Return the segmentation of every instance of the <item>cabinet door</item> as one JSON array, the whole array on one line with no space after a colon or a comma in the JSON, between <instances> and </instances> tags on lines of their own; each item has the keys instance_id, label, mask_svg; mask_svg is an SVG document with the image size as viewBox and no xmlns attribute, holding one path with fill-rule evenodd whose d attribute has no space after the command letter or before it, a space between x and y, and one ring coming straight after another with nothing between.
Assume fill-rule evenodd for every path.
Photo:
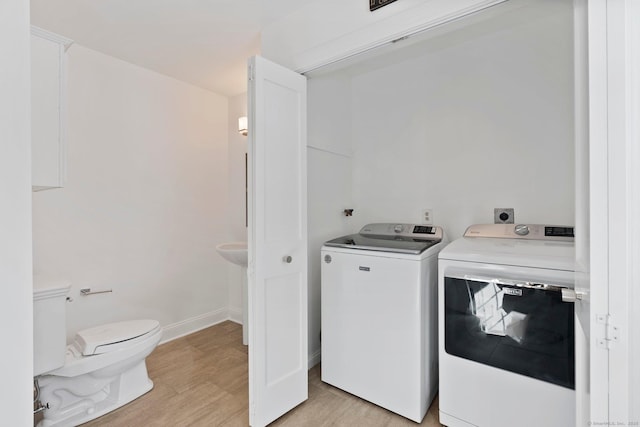
<instances>
[{"instance_id":1,"label":"cabinet door","mask_svg":"<svg viewBox=\"0 0 640 427\"><path fill-rule=\"evenodd\" d=\"M66 153L65 150L65 81L66 77L65 48L71 41L36 28L32 28L31 45L31 75L32 91L31 95L32 115L32 189L36 191L52 188L58 188L64 186Z\"/></svg>"}]
</instances>

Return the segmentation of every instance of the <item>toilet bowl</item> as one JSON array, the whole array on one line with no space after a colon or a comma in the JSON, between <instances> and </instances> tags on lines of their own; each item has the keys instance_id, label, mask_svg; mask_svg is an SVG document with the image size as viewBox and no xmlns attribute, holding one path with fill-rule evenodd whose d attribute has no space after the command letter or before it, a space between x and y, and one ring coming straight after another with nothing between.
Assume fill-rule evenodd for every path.
<instances>
[{"instance_id":1,"label":"toilet bowl","mask_svg":"<svg viewBox=\"0 0 640 427\"><path fill-rule=\"evenodd\" d=\"M134 320L130 321L113 323L79 331L71 344L67 346L63 365L42 373L36 372L40 390L39 399L43 405L48 405L48 409L43 411L43 419L38 423L38 427L75 426L103 415L137 398L153 388L153 383L148 376L145 359L154 350L161 338L161 327L156 320ZM37 307L34 288L34 320ZM38 343L34 340L34 349L37 354L39 350Z\"/></svg>"}]
</instances>

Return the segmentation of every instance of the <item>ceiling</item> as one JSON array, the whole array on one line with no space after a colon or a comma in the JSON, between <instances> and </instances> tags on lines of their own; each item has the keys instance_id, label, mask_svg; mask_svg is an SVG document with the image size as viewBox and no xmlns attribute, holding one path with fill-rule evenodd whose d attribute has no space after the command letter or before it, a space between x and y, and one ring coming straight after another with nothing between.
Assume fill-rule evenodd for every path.
<instances>
[{"instance_id":1,"label":"ceiling","mask_svg":"<svg viewBox=\"0 0 640 427\"><path fill-rule=\"evenodd\" d=\"M573 0L510 0L480 11L472 13L448 22L444 25L437 25L426 30L381 46L375 49L366 50L362 52L319 68L304 74L311 79L336 73L349 76L355 76L433 52L441 50L492 34L513 27L525 25L553 16L573 16Z\"/></svg>"},{"instance_id":2,"label":"ceiling","mask_svg":"<svg viewBox=\"0 0 640 427\"><path fill-rule=\"evenodd\" d=\"M260 51L260 32L267 25L314 0L31 0L31 24L72 39L79 44L106 54L227 96L233 96L246 91L246 59Z\"/></svg>"}]
</instances>

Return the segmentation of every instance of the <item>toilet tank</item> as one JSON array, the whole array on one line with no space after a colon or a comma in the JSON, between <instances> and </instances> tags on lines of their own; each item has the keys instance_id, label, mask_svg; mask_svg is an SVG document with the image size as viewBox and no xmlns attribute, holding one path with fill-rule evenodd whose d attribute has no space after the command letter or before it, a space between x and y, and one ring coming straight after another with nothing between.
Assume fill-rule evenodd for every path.
<instances>
[{"instance_id":1,"label":"toilet tank","mask_svg":"<svg viewBox=\"0 0 640 427\"><path fill-rule=\"evenodd\" d=\"M66 297L70 288L70 282L44 282L34 279L33 297L34 301L33 311L34 321L34 376L45 373L63 366L65 362L66 344Z\"/></svg>"}]
</instances>

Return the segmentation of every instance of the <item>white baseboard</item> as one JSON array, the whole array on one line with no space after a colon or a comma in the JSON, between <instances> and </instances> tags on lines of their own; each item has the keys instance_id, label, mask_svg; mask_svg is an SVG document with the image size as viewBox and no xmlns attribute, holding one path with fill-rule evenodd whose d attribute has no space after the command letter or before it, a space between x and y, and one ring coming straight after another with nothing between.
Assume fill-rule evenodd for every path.
<instances>
[{"instance_id":1,"label":"white baseboard","mask_svg":"<svg viewBox=\"0 0 640 427\"><path fill-rule=\"evenodd\" d=\"M162 338L159 344L163 344L176 339L222 322L226 320L230 320L229 311L226 307L221 309L207 313L169 325L163 327L163 333Z\"/></svg>"},{"instance_id":2,"label":"white baseboard","mask_svg":"<svg viewBox=\"0 0 640 427\"><path fill-rule=\"evenodd\" d=\"M243 323L242 314L242 309L240 308L229 308L228 311L228 319L236 323L241 324Z\"/></svg>"},{"instance_id":3,"label":"white baseboard","mask_svg":"<svg viewBox=\"0 0 640 427\"><path fill-rule=\"evenodd\" d=\"M308 356L308 369L310 369L321 362L321 351L319 348L318 350Z\"/></svg>"}]
</instances>

